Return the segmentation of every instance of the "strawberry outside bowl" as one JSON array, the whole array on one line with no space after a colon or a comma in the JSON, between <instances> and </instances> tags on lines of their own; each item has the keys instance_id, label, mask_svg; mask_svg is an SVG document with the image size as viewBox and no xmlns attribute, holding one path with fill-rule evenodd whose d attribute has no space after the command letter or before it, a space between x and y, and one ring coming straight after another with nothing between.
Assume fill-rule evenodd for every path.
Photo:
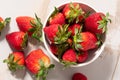
<instances>
[{"instance_id":1,"label":"strawberry outside bowl","mask_svg":"<svg viewBox=\"0 0 120 80\"><path fill-rule=\"evenodd\" d=\"M105 45L104 41L105 43L106 33L104 33L103 35L102 33L101 41L102 39L102 44L98 47L94 49L88 50L88 55L87 59L83 62L78 63L77 61L76 64L73 64L69 66L72 67L78 67L85 66L95 61L100 55L104 49ZM63 54L62 53L61 60L59 59L61 58L57 58L59 57L54 54L56 53L53 53L52 49L51 51L51 44L53 43L47 36L44 30L44 28L49 26L51 24L47 21L50 20L50 16L54 14L53 13L54 10L52 10L52 12L48 15L46 20L45 21L43 29L43 40L45 47L52 58L56 61L64 65L66 65L61 61L62 59ZM90 12L88 13L90 14L97 12L94 10L94 9L87 5L82 3L74 2L72 2L76 4L76 3L80 5L81 9L86 13ZM56 8L60 9L58 10L62 12L63 8L68 4L72 4L70 3L66 3L62 5L61 5L58 7ZM52 34L51 33L52 28L48 33ZM54 46L53 48L55 48ZM65 51L64 52L65 54Z\"/></svg>"}]
</instances>

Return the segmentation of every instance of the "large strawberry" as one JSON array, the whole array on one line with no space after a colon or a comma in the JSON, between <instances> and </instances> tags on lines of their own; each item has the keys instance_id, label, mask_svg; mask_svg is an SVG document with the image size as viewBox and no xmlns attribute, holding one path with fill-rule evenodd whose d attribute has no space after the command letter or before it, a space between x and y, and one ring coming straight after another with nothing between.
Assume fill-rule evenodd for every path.
<instances>
[{"instance_id":1,"label":"large strawberry","mask_svg":"<svg viewBox=\"0 0 120 80\"><path fill-rule=\"evenodd\" d=\"M76 31L74 37L73 35L73 40L76 51L77 50L87 51L88 50L97 48L98 46L97 42L98 42L97 38L93 33L89 32L81 32L77 29L74 30Z\"/></svg>"},{"instance_id":2,"label":"large strawberry","mask_svg":"<svg viewBox=\"0 0 120 80\"><path fill-rule=\"evenodd\" d=\"M76 23L81 22L81 21L84 17L84 12L80 6L80 4L78 3L69 3L68 5L67 3L63 9L63 13L68 21L68 23L73 23L75 20Z\"/></svg>"},{"instance_id":3,"label":"large strawberry","mask_svg":"<svg viewBox=\"0 0 120 80\"><path fill-rule=\"evenodd\" d=\"M79 73L74 73L72 77L72 80L87 80L87 78L84 74L77 72Z\"/></svg>"},{"instance_id":4,"label":"large strawberry","mask_svg":"<svg viewBox=\"0 0 120 80\"><path fill-rule=\"evenodd\" d=\"M96 13L94 13L89 16L85 19L85 29L88 31L90 31L96 34L99 33L100 34L105 32L107 28L107 25L110 20L110 22L112 21L108 18L109 16L108 12L105 16L103 13L99 12Z\"/></svg>"},{"instance_id":5,"label":"large strawberry","mask_svg":"<svg viewBox=\"0 0 120 80\"><path fill-rule=\"evenodd\" d=\"M63 63L65 67L76 64L77 60L76 56L77 56L75 51L73 49L70 49L66 50L62 57L62 63Z\"/></svg>"},{"instance_id":6,"label":"large strawberry","mask_svg":"<svg viewBox=\"0 0 120 80\"><path fill-rule=\"evenodd\" d=\"M72 36L74 36L76 27L78 30L82 29L82 26L79 24L74 24L68 28L69 29L67 30L72 32Z\"/></svg>"},{"instance_id":7,"label":"large strawberry","mask_svg":"<svg viewBox=\"0 0 120 80\"><path fill-rule=\"evenodd\" d=\"M46 80L46 77L48 73L49 69L53 68L55 66L52 64L50 64L50 60L48 56L40 49L35 50L31 51L27 57L26 57L25 61L27 69L31 71L32 73L36 75L36 80L39 80L41 78L44 80Z\"/></svg>"},{"instance_id":8,"label":"large strawberry","mask_svg":"<svg viewBox=\"0 0 120 80\"><path fill-rule=\"evenodd\" d=\"M24 68L25 58L24 57L24 53L22 52L14 52L10 54L9 55L8 59L5 59L4 62L7 63L9 69L14 72L14 71L19 70Z\"/></svg>"},{"instance_id":9,"label":"large strawberry","mask_svg":"<svg viewBox=\"0 0 120 80\"><path fill-rule=\"evenodd\" d=\"M36 16L38 15L35 15L35 18L34 18L27 16L20 16L16 18L16 21L18 26L20 30L20 31L27 32L28 32L29 35L36 39L40 41L42 34L42 24L40 20L41 19Z\"/></svg>"},{"instance_id":10,"label":"large strawberry","mask_svg":"<svg viewBox=\"0 0 120 80\"><path fill-rule=\"evenodd\" d=\"M58 24L54 24L52 25L46 26L44 29L44 31L46 35L51 42L56 44L60 44L66 42L71 34L71 32L68 32L68 26L70 25L63 25L63 26Z\"/></svg>"},{"instance_id":11,"label":"large strawberry","mask_svg":"<svg viewBox=\"0 0 120 80\"><path fill-rule=\"evenodd\" d=\"M4 21L2 17L0 17L0 35L1 33L1 32L6 25L10 22L11 18L10 17L5 19Z\"/></svg>"},{"instance_id":12,"label":"large strawberry","mask_svg":"<svg viewBox=\"0 0 120 80\"><path fill-rule=\"evenodd\" d=\"M23 50L27 45L28 37L27 33L25 33L21 31L17 32L13 32L6 35L6 39L10 45L12 47L17 50Z\"/></svg>"},{"instance_id":13,"label":"large strawberry","mask_svg":"<svg viewBox=\"0 0 120 80\"><path fill-rule=\"evenodd\" d=\"M59 11L56 7L54 11L52 14L49 18L49 22L50 26L52 24L61 24L61 25L65 23L65 18L63 14L64 13L59 12Z\"/></svg>"}]
</instances>

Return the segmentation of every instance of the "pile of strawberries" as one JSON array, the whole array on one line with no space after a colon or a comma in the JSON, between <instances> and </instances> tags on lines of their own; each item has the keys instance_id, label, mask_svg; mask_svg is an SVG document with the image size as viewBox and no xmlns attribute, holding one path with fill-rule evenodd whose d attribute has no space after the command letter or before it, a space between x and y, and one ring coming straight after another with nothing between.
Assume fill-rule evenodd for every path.
<instances>
[{"instance_id":1,"label":"pile of strawberries","mask_svg":"<svg viewBox=\"0 0 120 80\"><path fill-rule=\"evenodd\" d=\"M89 51L95 49L96 49L102 45L103 41L102 37L105 33L107 29L107 23L112 21L108 18L109 16L108 12L105 16L104 14L100 12L96 12L92 13L89 11L83 11L86 9L82 9L80 4L78 3L69 3L59 8L56 8L56 6L54 11L50 16L45 27L44 26L44 30L46 37L46 41L47 39L50 45L50 49L52 52L60 61L62 63L66 66L68 66L78 64L84 62L88 59L89 55Z\"/></svg>"},{"instance_id":2,"label":"pile of strawberries","mask_svg":"<svg viewBox=\"0 0 120 80\"><path fill-rule=\"evenodd\" d=\"M49 69L53 68L54 66L55 65L51 64L50 59L41 49L37 49L32 51L26 56L25 55L24 50L27 46L28 41L28 37L34 38L39 41L41 40L42 34L42 24L40 20L41 19L36 16L38 15L35 15L35 18L34 18L27 16L22 16L16 17L16 21L20 31L17 31L6 34L6 39L10 46L13 50L13 52L9 54L8 58L4 60L4 63L7 63L7 65L10 71L14 72L18 70L24 69L26 67L31 73L35 74L36 80L39 80L41 78L43 80L45 80L48 73ZM10 18L6 18L4 21L0 21L0 24L4 24L2 28L1 25L0 26L1 32L2 30L6 25L4 25L10 22Z\"/></svg>"}]
</instances>

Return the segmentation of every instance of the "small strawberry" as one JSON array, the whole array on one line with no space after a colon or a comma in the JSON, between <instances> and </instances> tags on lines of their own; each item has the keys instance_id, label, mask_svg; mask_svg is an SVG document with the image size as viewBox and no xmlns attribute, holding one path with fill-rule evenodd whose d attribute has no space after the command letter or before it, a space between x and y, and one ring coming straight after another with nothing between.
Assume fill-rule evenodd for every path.
<instances>
[{"instance_id":1,"label":"small strawberry","mask_svg":"<svg viewBox=\"0 0 120 80\"><path fill-rule=\"evenodd\" d=\"M52 43L51 45L50 43L50 48L51 52L55 55L58 55L57 52L58 54L58 50L57 45L56 45Z\"/></svg>"},{"instance_id":2,"label":"small strawberry","mask_svg":"<svg viewBox=\"0 0 120 80\"><path fill-rule=\"evenodd\" d=\"M44 31L45 33L48 38L52 43L59 44L63 43L67 41L71 34L71 32L68 32L68 26L70 26L66 24L62 26L58 24L52 24L54 25L50 25L44 28Z\"/></svg>"},{"instance_id":3,"label":"small strawberry","mask_svg":"<svg viewBox=\"0 0 120 80\"><path fill-rule=\"evenodd\" d=\"M82 29L82 26L79 24L74 24L68 28L69 29L67 30L72 32L72 36L74 36L75 32L75 28L79 29L78 30Z\"/></svg>"},{"instance_id":4,"label":"small strawberry","mask_svg":"<svg viewBox=\"0 0 120 80\"><path fill-rule=\"evenodd\" d=\"M52 14L49 19L49 23L50 25L53 24L61 24L61 25L65 23L65 19L64 15L60 12L59 11L55 6L55 9L53 13Z\"/></svg>"},{"instance_id":5,"label":"small strawberry","mask_svg":"<svg viewBox=\"0 0 120 80\"><path fill-rule=\"evenodd\" d=\"M76 56L76 52L72 49L68 49L67 52L66 50L62 57L62 63L63 63L65 67L76 64L77 60Z\"/></svg>"},{"instance_id":6,"label":"small strawberry","mask_svg":"<svg viewBox=\"0 0 120 80\"><path fill-rule=\"evenodd\" d=\"M5 26L9 23L10 23L11 18L10 17L5 19L4 21L1 16L0 19L0 35L1 33L1 32Z\"/></svg>"},{"instance_id":7,"label":"small strawberry","mask_svg":"<svg viewBox=\"0 0 120 80\"><path fill-rule=\"evenodd\" d=\"M38 15L35 15L35 18L34 18L27 16L20 16L16 18L16 21L18 26L20 30L20 31L27 32L28 32L28 34L39 41L40 41L40 39L42 35L42 24L40 20L41 19L36 16Z\"/></svg>"},{"instance_id":8,"label":"small strawberry","mask_svg":"<svg viewBox=\"0 0 120 80\"><path fill-rule=\"evenodd\" d=\"M87 60L88 56L88 52L86 51L83 52L77 55L77 61L78 63L85 62Z\"/></svg>"},{"instance_id":9,"label":"small strawberry","mask_svg":"<svg viewBox=\"0 0 120 80\"><path fill-rule=\"evenodd\" d=\"M103 33L107 30L107 26L108 22L112 22L111 21L109 18L109 14L108 12L105 16L103 13L99 12L95 13L94 13L89 16L85 19L85 29L88 31L92 32L96 34L98 33L99 34Z\"/></svg>"},{"instance_id":10,"label":"small strawberry","mask_svg":"<svg viewBox=\"0 0 120 80\"><path fill-rule=\"evenodd\" d=\"M6 39L10 45L12 47L17 50L23 50L27 45L28 37L27 33L25 33L21 31L17 32L13 32L6 35Z\"/></svg>"},{"instance_id":11,"label":"small strawberry","mask_svg":"<svg viewBox=\"0 0 120 80\"><path fill-rule=\"evenodd\" d=\"M10 54L7 60L6 58L3 62L7 63L9 70L13 71L13 72L17 70L23 69L24 67L25 60L24 62L25 58L24 60L24 53L22 52L14 52Z\"/></svg>"},{"instance_id":12,"label":"small strawberry","mask_svg":"<svg viewBox=\"0 0 120 80\"><path fill-rule=\"evenodd\" d=\"M79 73L74 73L72 77L72 80L87 80L87 78L84 74L77 72Z\"/></svg>"},{"instance_id":13,"label":"small strawberry","mask_svg":"<svg viewBox=\"0 0 120 80\"><path fill-rule=\"evenodd\" d=\"M80 30L76 29L75 30L75 35L73 37L74 45L76 50L80 50L85 51L92 49L94 49L98 47L97 42L98 42L97 38L93 33L87 32L80 32Z\"/></svg>"},{"instance_id":14,"label":"small strawberry","mask_svg":"<svg viewBox=\"0 0 120 80\"><path fill-rule=\"evenodd\" d=\"M68 5L67 3L63 9L63 13L68 21L68 23L73 23L74 21L77 23L80 21L78 20L82 20L82 16L84 15L84 12L78 3L69 3ZM77 21L75 21L75 20L76 20Z\"/></svg>"},{"instance_id":15,"label":"small strawberry","mask_svg":"<svg viewBox=\"0 0 120 80\"><path fill-rule=\"evenodd\" d=\"M36 75L36 80L40 80L38 79L42 78L42 80L46 80L46 77L48 73L49 69L53 68L55 66L52 64L50 64L50 60L48 56L45 54L44 53L41 49L39 49L31 51L27 57L26 57L25 61L27 69L31 71L32 73Z\"/></svg>"}]
</instances>

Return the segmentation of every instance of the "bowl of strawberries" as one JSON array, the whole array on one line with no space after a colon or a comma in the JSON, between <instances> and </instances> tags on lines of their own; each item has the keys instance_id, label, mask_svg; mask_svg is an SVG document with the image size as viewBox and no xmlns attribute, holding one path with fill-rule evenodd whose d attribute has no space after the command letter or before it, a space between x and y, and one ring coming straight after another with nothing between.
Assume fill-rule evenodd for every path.
<instances>
[{"instance_id":1,"label":"bowl of strawberries","mask_svg":"<svg viewBox=\"0 0 120 80\"><path fill-rule=\"evenodd\" d=\"M109 19L109 15L107 12L106 16L104 13L100 12L96 12L94 9L87 5L82 3L74 2L70 2L72 3L67 3L55 8L48 16L45 22L43 29L43 41L46 48L52 57L52 58L61 63L66 67L70 66L77 67L84 66L89 64L96 60L102 52L104 48L105 44L104 44L106 37L107 24L112 20Z\"/></svg>"}]
</instances>

